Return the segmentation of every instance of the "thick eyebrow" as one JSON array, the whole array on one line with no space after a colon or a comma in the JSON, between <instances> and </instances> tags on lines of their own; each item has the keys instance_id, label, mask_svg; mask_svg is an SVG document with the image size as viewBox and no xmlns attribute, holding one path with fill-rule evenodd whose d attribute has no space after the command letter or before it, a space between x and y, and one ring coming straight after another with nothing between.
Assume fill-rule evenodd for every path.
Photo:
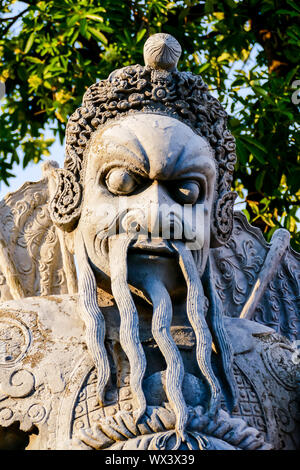
<instances>
[{"instance_id":1,"label":"thick eyebrow","mask_svg":"<svg viewBox=\"0 0 300 470\"><path fill-rule=\"evenodd\" d=\"M152 175L154 179L171 179L196 178L200 175L203 175L209 178L215 175L216 171L216 166L214 160L209 152L197 152L190 154L188 149L184 148L180 153L177 160L165 177L162 173L156 175ZM111 142L107 148L101 159L101 166L104 167L112 165L128 166L132 165L133 169L139 170L147 178L151 178L149 160L145 151L141 152L140 151L136 152L124 145ZM206 158L201 158L201 156L205 156Z\"/></svg>"},{"instance_id":2,"label":"thick eyebrow","mask_svg":"<svg viewBox=\"0 0 300 470\"><path fill-rule=\"evenodd\" d=\"M174 179L191 178L196 177L201 174L209 178L215 176L216 172L216 161L215 163L213 152L209 146L197 147L188 148L191 146L187 145L182 150L177 160L172 173L171 177Z\"/></svg>"},{"instance_id":3,"label":"thick eyebrow","mask_svg":"<svg viewBox=\"0 0 300 470\"><path fill-rule=\"evenodd\" d=\"M170 158L162 158L160 163L158 158L159 154L153 154L154 161L151 157L151 142L150 147L143 145L140 138L130 129L126 129L124 135L121 128L117 136L110 132L100 135L100 141L96 141L91 147L91 154L97 154L97 159L103 172L107 167L116 166L131 166L133 171L136 170L144 175L144 177L151 179L170 180L186 178L191 178L203 175L208 178L213 177L216 172L216 165L213 152L210 146L203 140L191 139L181 143L172 152Z\"/></svg>"},{"instance_id":4,"label":"thick eyebrow","mask_svg":"<svg viewBox=\"0 0 300 470\"><path fill-rule=\"evenodd\" d=\"M116 166L125 166L142 173L144 177L148 177L149 173L149 162L147 158L143 158L135 152L122 145L118 145L118 148L114 147L114 151L112 152L108 151L102 156L101 161L101 166L103 170L107 167Z\"/></svg>"},{"instance_id":5,"label":"thick eyebrow","mask_svg":"<svg viewBox=\"0 0 300 470\"><path fill-rule=\"evenodd\" d=\"M119 135L115 140L114 136L107 135L102 138L97 150L97 152L100 157L101 165L115 161L125 164L125 160L128 165L132 164L135 167L139 168L146 176L149 172L150 166L147 154L143 146L138 138L130 132L131 135L127 135L126 144L119 141L121 140Z\"/></svg>"}]
</instances>

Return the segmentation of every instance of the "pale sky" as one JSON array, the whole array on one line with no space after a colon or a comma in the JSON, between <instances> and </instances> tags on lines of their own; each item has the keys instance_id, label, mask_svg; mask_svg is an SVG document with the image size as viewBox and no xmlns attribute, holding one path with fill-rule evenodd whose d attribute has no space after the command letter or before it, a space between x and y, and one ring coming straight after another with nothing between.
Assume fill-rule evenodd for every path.
<instances>
[{"instance_id":1,"label":"pale sky","mask_svg":"<svg viewBox=\"0 0 300 470\"><path fill-rule=\"evenodd\" d=\"M31 161L25 169L22 168L22 165L14 165L12 172L17 177L8 179L9 184L9 188L3 183L5 182L0 182L0 201L9 192L15 191L21 187L24 182L29 181L37 181L42 178L41 167L42 162L35 164ZM59 164L60 167L63 167L64 155L64 146L61 145L58 138L57 139L50 148L51 156L49 157L44 157L43 161L52 160L56 160ZM49 138L53 137L49 131ZM48 133L45 133L46 137Z\"/></svg>"}]
</instances>

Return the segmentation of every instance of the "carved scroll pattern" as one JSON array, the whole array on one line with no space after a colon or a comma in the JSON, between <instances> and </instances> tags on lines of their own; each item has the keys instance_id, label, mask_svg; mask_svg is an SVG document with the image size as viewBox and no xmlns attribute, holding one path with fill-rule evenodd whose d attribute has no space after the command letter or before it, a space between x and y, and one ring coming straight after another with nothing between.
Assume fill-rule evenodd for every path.
<instances>
[{"instance_id":1,"label":"carved scroll pattern","mask_svg":"<svg viewBox=\"0 0 300 470\"><path fill-rule=\"evenodd\" d=\"M212 261L214 272L216 289L224 307L224 312L227 316L239 317L243 307L251 293L251 289L257 280L271 246L264 239L260 230L250 225L243 213L235 212L234 217L234 227L232 236L229 242L220 248L212 250ZM256 308L253 320L270 327L290 340L294 340L300 337L299 293L300 289L300 255L288 247L276 267Z\"/></svg>"},{"instance_id":2,"label":"carved scroll pattern","mask_svg":"<svg viewBox=\"0 0 300 470\"><path fill-rule=\"evenodd\" d=\"M234 213L234 226L232 236L229 242L220 248L212 250L212 262L214 269L215 281L216 289L224 307L224 311L227 316L238 317L243 306L257 277L266 255L268 247L260 231L249 225L245 217L240 213Z\"/></svg>"},{"instance_id":3,"label":"carved scroll pattern","mask_svg":"<svg viewBox=\"0 0 300 470\"><path fill-rule=\"evenodd\" d=\"M300 337L300 305L299 301L300 281L300 256L288 249L283 257L282 262L269 285L261 301L256 310L254 320L267 325L273 328L278 332L292 341Z\"/></svg>"},{"instance_id":4,"label":"carved scroll pattern","mask_svg":"<svg viewBox=\"0 0 300 470\"><path fill-rule=\"evenodd\" d=\"M62 263L62 259L57 232L50 218L48 208L48 184L46 178L36 183L25 183L18 191L8 194L5 199L0 202L0 225L1 237L17 275L19 281L23 289L24 296L31 296L67 293L66 281ZM0 272L0 299L5 300L13 297L4 274Z\"/></svg>"}]
</instances>

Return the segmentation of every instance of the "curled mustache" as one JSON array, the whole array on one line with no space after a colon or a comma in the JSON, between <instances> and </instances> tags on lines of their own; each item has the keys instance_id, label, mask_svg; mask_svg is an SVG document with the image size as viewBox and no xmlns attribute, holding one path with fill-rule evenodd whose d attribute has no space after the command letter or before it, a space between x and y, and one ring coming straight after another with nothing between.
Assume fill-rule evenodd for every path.
<instances>
[{"instance_id":1,"label":"curled mustache","mask_svg":"<svg viewBox=\"0 0 300 470\"><path fill-rule=\"evenodd\" d=\"M97 256L104 257L108 257L109 253L109 238L121 235L127 235L132 240L139 238L150 239L179 240L192 246L192 251L196 264L198 264L203 244L203 235L198 233L193 226L193 221L183 217L182 209L180 205L176 206L171 211L163 210L156 214L151 216L151 206L148 212L140 208L122 210L116 214L115 211L107 212L104 221L102 220L101 227L97 230L94 242L94 246Z\"/></svg>"}]
</instances>

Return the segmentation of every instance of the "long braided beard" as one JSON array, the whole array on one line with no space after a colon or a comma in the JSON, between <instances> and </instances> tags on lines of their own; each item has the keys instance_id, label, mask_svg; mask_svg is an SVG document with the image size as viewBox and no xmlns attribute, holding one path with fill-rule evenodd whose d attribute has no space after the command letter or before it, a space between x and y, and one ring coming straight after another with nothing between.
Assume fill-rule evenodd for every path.
<instances>
[{"instance_id":1,"label":"long braided beard","mask_svg":"<svg viewBox=\"0 0 300 470\"><path fill-rule=\"evenodd\" d=\"M209 270L209 262L204 275L206 292L210 305L210 329L204 316L206 311L204 289L193 256L181 241L170 242L178 255L179 265L187 285L187 298L186 303L187 317L196 336L196 356L200 374L204 380L209 394L208 413L213 418L219 410L221 391L219 383L212 366L211 357L213 343L220 357L217 367L226 384L225 394L229 408L234 407L236 400L235 382L232 372L232 361L233 355L228 337L223 324L221 307L214 291ZM137 406L134 415L137 423L142 418L146 410L147 404L142 385L147 366L145 354L139 336L139 316L127 282L127 256L132 237L126 235L108 237L108 251L112 290L120 315L120 343L128 359L130 367L130 385L133 397ZM175 430L177 438L174 448L178 448L183 441L188 442L186 430L189 418L189 413L182 390L182 386L185 372L182 357L171 335L171 328L173 309L170 296L162 281L151 276L151 265L148 276L144 281L144 288L153 303L152 334L166 362L166 395L176 418ZM86 337L87 345L96 367L98 375L97 391L100 403L104 405L104 393L110 377L110 369L104 343L105 335L105 321L97 302L96 281L88 261L86 250L82 238L77 249L80 258L79 290L82 316L86 326Z\"/></svg>"}]
</instances>

